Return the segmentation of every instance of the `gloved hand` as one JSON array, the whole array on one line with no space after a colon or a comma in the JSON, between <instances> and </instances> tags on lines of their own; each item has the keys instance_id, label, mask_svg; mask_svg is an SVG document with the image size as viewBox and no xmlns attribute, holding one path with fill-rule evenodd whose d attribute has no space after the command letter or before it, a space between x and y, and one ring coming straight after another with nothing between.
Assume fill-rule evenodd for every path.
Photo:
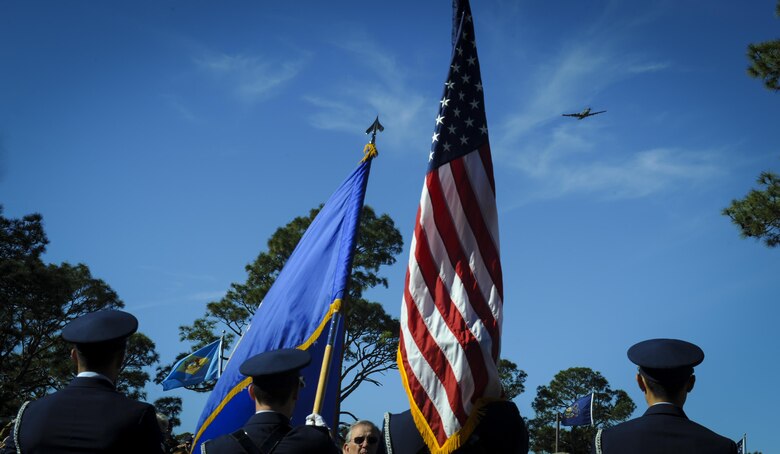
<instances>
[{"instance_id":1,"label":"gloved hand","mask_svg":"<svg viewBox=\"0 0 780 454\"><path fill-rule=\"evenodd\" d=\"M313 413L305 417L305 425L317 426L318 427L324 427L327 429L329 429L323 418L319 414Z\"/></svg>"}]
</instances>

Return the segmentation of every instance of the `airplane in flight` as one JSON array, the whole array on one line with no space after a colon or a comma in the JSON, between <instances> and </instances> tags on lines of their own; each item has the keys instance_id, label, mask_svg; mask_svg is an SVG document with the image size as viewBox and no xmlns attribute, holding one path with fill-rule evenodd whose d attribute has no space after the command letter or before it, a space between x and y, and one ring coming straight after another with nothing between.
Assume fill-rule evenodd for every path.
<instances>
[{"instance_id":1,"label":"airplane in flight","mask_svg":"<svg viewBox=\"0 0 780 454\"><path fill-rule=\"evenodd\" d=\"M606 110L594 112L591 112L591 108L590 107L586 107L582 112L578 113L562 114L562 116L572 117L576 117L579 121L587 117L595 115L606 112Z\"/></svg>"}]
</instances>

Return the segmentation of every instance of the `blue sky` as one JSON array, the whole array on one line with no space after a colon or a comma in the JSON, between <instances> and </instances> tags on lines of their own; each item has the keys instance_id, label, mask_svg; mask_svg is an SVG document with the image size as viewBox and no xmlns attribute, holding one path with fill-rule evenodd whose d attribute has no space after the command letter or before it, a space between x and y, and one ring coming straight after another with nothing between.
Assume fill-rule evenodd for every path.
<instances>
[{"instance_id":1,"label":"blue sky","mask_svg":"<svg viewBox=\"0 0 780 454\"><path fill-rule=\"evenodd\" d=\"M366 138L363 132L377 114L387 129L377 139L380 155L373 167L365 202L394 218L408 246L386 273L391 286L369 294L395 316L399 314L405 265L437 110L450 55L451 2L238 2L168 1L104 2L4 1L0 5L0 198L8 218L40 211L51 243L45 258L51 262L84 263L118 292L167 363L189 346L179 344L177 327L202 315L206 303L221 298L231 283L245 280L244 266L255 258L276 228L324 201L356 165ZM742 238L721 211L732 199L745 195L762 169L780 171L780 140L776 131L780 98L746 75L746 44L779 37L774 1L563 2L474 1L473 9L495 168L505 288L503 355L528 373L527 391L515 400L529 418L535 389L565 367L586 366L602 372L614 388L626 389L642 411L644 405L625 352L632 343L652 337L679 337L701 345L707 355L685 410L693 419L734 440L748 433L750 450L778 451L773 391L780 340L777 333L780 252ZM379 423L384 412L408 409L397 372L386 374L381 390L366 386L342 405L346 410ZM185 390L169 392L185 399L182 430L193 430L205 398ZM609 112L581 121L559 116L587 106ZM160 387L148 386L149 401L164 395Z\"/></svg>"}]
</instances>

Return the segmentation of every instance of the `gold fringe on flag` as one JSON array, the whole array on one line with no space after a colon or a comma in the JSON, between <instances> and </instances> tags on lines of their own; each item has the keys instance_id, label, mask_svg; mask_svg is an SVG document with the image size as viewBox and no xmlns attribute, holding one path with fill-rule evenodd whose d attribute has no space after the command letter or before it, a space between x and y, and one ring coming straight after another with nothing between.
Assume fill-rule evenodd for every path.
<instances>
[{"instance_id":1,"label":"gold fringe on flag","mask_svg":"<svg viewBox=\"0 0 780 454\"><path fill-rule=\"evenodd\" d=\"M476 401L474 408L463 427L455 433L451 435L443 445L439 446L438 442L425 417L417 406L412 396L405 370L403 364L400 346L397 352L397 360L402 381L402 384L409 398L411 412L415 425L428 448L431 454L450 454L465 443L479 424L486 411L485 407L488 403L503 399L491 398L481 398Z\"/></svg>"}]
</instances>

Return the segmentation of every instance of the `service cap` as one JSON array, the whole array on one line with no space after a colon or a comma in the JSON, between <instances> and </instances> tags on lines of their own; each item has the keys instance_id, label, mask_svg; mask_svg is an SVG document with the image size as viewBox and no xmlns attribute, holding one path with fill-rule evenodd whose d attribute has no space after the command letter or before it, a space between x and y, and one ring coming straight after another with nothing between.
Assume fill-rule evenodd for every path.
<instances>
[{"instance_id":1,"label":"service cap","mask_svg":"<svg viewBox=\"0 0 780 454\"><path fill-rule=\"evenodd\" d=\"M311 361L311 354L307 351L296 349L279 349L258 354L246 360L239 368L240 373L246 376L253 377L260 377L297 371L307 366Z\"/></svg>"},{"instance_id":2,"label":"service cap","mask_svg":"<svg viewBox=\"0 0 780 454\"><path fill-rule=\"evenodd\" d=\"M139 321L131 314L118 310L102 310L78 317L67 324L62 330L62 337L65 341L79 345L88 345L123 340L137 331Z\"/></svg>"},{"instance_id":3,"label":"service cap","mask_svg":"<svg viewBox=\"0 0 780 454\"><path fill-rule=\"evenodd\" d=\"M636 344L629 348L627 354L630 361L639 366L640 373L647 378L657 382L668 383L681 381L692 375L694 367L700 364L704 358L704 353L701 348L689 342L675 339L650 339Z\"/></svg>"}]
</instances>

